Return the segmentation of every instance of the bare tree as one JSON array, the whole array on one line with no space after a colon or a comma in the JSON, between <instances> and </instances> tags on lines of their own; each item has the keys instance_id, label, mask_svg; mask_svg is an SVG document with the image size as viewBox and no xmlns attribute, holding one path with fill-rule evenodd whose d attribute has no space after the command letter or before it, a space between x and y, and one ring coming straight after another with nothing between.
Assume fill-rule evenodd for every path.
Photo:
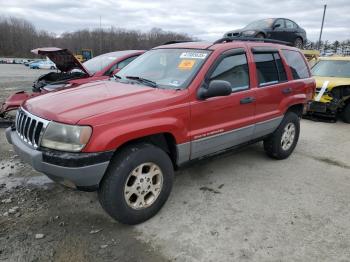
<instances>
[{"instance_id":1,"label":"bare tree","mask_svg":"<svg viewBox=\"0 0 350 262\"><path fill-rule=\"evenodd\" d=\"M45 31L38 31L32 24L25 20L12 17L6 18L0 16L0 56L15 57L32 57L30 50L35 48L53 46L67 48L73 52L78 53L83 49L92 49L95 56L107 52L130 49L148 49L168 41L175 40L193 40L189 35L165 31L159 28L155 28L147 32L138 31L112 27L108 29L93 29L95 30L84 29L73 32L65 32L59 37L52 33Z\"/></svg>"}]
</instances>

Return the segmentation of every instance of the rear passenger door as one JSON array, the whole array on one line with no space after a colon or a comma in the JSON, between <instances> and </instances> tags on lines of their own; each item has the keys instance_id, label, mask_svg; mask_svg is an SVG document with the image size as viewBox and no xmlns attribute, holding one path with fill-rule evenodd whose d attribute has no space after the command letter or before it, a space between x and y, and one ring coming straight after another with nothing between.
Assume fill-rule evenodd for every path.
<instances>
[{"instance_id":1,"label":"rear passenger door","mask_svg":"<svg viewBox=\"0 0 350 262\"><path fill-rule=\"evenodd\" d=\"M285 32L286 30L286 40L284 41L287 41L291 43L295 43L294 42L297 36L297 30L298 26L292 21L287 19L285 21L286 27Z\"/></svg>"},{"instance_id":2,"label":"rear passenger door","mask_svg":"<svg viewBox=\"0 0 350 262\"><path fill-rule=\"evenodd\" d=\"M207 86L211 80L224 80L231 84L232 91L231 95L222 97L214 97L204 100L196 100L191 103L191 159L193 159L220 151L225 149L250 140L252 137L254 129L254 119L255 103L254 90L251 89L248 65L246 53L244 49L239 48L230 50L222 54L213 65L206 75L203 85Z\"/></svg>"},{"instance_id":3,"label":"rear passenger door","mask_svg":"<svg viewBox=\"0 0 350 262\"><path fill-rule=\"evenodd\" d=\"M277 49L270 49L257 47L252 49L254 62L255 62L256 74L256 111L255 115L256 119L256 125L254 133L255 138L271 133L279 124L283 117L282 112L281 103L285 97L289 96L292 92L288 82L285 68L283 62Z\"/></svg>"}]
</instances>

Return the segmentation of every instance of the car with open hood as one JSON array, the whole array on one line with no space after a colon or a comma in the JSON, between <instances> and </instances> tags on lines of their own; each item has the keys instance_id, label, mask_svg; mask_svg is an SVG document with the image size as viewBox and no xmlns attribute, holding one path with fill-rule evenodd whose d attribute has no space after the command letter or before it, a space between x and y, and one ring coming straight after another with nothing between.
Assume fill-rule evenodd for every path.
<instances>
[{"instance_id":1,"label":"car with open hood","mask_svg":"<svg viewBox=\"0 0 350 262\"><path fill-rule=\"evenodd\" d=\"M307 114L328 117L334 119L340 116L346 123L350 123L350 56L334 56L332 57L321 57L317 63L312 67L312 74L316 81L317 88L316 89L316 93Z\"/></svg>"},{"instance_id":2,"label":"car with open hood","mask_svg":"<svg viewBox=\"0 0 350 262\"><path fill-rule=\"evenodd\" d=\"M38 96L46 93L63 89L75 87L88 82L100 80L105 80L109 78L137 57L145 52L144 50L128 50L112 52L100 55L89 60L81 64L72 53L67 49L52 47L40 48L32 50L31 52L38 55L47 56L54 64L58 71L52 71L39 77L33 84L32 92L21 91L17 92L6 99L6 101L1 105L0 112L0 118L10 118L14 115L9 112L14 111L26 100L32 97Z\"/></svg>"}]
</instances>

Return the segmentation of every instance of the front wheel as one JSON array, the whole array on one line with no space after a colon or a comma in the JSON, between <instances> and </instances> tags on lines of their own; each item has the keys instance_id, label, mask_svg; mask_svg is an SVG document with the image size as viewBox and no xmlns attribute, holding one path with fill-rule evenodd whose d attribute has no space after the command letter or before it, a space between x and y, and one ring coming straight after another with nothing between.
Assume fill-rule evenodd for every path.
<instances>
[{"instance_id":1,"label":"front wheel","mask_svg":"<svg viewBox=\"0 0 350 262\"><path fill-rule=\"evenodd\" d=\"M259 33L254 37L257 38L264 39L265 38L264 34L260 33Z\"/></svg>"},{"instance_id":2,"label":"front wheel","mask_svg":"<svg viewBox=\"0 0 350 262\"><path fill-rule=\"evenodd\" d=\"M264 147L265 151L268 156L279 160L288 158L291 154L295 148L299 138L300 130L300 121L298 116L293 112L287 112L280 125L270 137L264 140Z\"/></svg>"},{"instance_id":3,"label":"front wheel","mask_svg":"<svg viewBox=\"0 0 350 262\"><path fill-rule=\"evenodd\" d=\"M135 144L125 147L114 157L100 186L99 193L99 199L102 206L109 215L121 223L133 225L143 222L154 216L161 208L166 201L170 193L172 188L174 172L172 163L168 155L162 149L150 144Z\"/></svg>"}]
</instances>

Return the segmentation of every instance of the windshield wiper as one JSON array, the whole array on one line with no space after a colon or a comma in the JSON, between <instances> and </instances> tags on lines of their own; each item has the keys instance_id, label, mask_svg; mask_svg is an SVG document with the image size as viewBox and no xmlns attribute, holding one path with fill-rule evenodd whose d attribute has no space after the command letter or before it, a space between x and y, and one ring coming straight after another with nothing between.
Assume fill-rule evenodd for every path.
<instances>
[{"instance_id":1,"label":"windshield wiper","mask_svg":"<svg viewBox=\"0 0 350 262\"><path fill-rule=\"evenodd\" d=\"M116 74L112 76L114 79L122 79L122 77Z\"/></svg>"},{"instance_id":2,"label":"windshield wiper","mask_svg":"<svg viewBox=\"0 0 350 262\"><path fill-rule=\"evenodd\" d=\"M151 80L146 79L141 77L135 76L126 76L125 78L138 81L143 83L147 85L152 87L156 87L158 86L157 83Z\"/></svg>"}]
</instances>

